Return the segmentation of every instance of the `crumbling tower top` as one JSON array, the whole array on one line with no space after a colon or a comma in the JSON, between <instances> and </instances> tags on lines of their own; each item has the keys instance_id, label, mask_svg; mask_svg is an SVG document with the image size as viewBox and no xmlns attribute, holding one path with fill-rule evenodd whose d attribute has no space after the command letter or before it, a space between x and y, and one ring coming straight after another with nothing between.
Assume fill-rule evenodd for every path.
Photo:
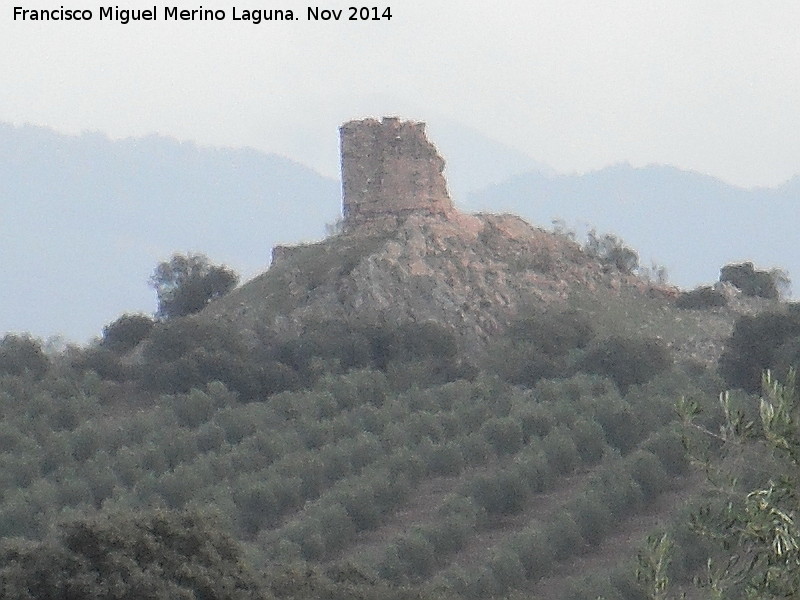
<instances>
[{"instance_id":1,"label":"crumbling tower top","mask_svg":"<svg viewBox=\"0 0 800 600\"><path fill-rule=\"evenodd\" d=\"M340 129L342 172L344 225L347 230L364 227L375 228L388 228L396 225L400 220L413 213L448 216L456 212L449 196L443 174L445 163L433 145L426 139L424 123L385 117L381 120L369 119L346 122Z\"/></svg>"}]
</instances>

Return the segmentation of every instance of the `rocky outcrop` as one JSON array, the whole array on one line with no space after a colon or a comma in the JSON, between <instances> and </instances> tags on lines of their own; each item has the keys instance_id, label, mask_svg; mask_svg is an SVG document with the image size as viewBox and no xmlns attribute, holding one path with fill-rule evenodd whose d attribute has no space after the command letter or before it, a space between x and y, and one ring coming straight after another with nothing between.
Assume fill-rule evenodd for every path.
<instances>
[{"instance_id":1,"label":"rocky outcrop","mask_svg":"<svg viewBox=\"0 0 800 600\"><path fill-rule=\"evenodd\" d=\"M619 273L586 254L574 240L534 227L513 215L469 215L458 212L450 199L443 175L444 162L425 136L424 124L393 119L349 121L341 127L344 232L315 244L274 248L271 269L207 308L211 317L233 321L246 330L297 333L306 325L325 320L389 323L434 321L452 328L465 348L479 349L525 305L564 302L575 289L617 291L628 288L645 294L651 286L634 276Z\"/></svg>"}]
</instances>

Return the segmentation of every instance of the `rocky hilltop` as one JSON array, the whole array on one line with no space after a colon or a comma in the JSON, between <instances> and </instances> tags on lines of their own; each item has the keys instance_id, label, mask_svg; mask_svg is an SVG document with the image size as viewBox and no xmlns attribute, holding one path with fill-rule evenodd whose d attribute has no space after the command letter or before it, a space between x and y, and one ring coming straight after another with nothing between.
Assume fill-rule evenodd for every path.
<instances>
[{"instance_id":1,"label":"rocky hilltop","mask_svg":"<svg viewBox=\"0 0 800 600\"><path fill-rule=\"evenodd\" d=\"M230 320L249 331L269 330L297 333L307 324L329 319L384 323L433 321L452 327L465 347L477 347L501 328L525 305L564 301L577 286L584 290L632 290L653 294L653 288L635 276L620 273L586 255L574 240L532 226L514 215L465 214L458 211L450 197L443 173L445 162L426 137L424 123L386 119L350 121L341 127L343 206L343 232L315 244L275 247L269 270L211 306L205 311L215 318Z\"/></svg>"}]
</instances>

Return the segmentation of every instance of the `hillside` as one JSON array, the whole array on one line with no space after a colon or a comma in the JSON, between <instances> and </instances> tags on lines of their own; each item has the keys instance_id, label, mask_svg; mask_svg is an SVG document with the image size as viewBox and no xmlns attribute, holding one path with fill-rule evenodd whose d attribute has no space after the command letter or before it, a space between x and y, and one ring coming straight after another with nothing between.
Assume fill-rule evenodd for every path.
<instances>
[{"instance_id":1,"label":"hillside","mask_svg":"<svg viewBox=\"0 0 800 600\"><path fill-rule=\"evenodd\" d=\"M35 339L7 335L0 343L0 584L9 600L72 597L268 599L463 600L502 598L640 600L649 596L635 576L635 558L653 530L672 535L670 578L685 585L715 554L687 524L714 490L691 464L675 404L695 406L709 432L723 431L727 414L757 415L758 397L738 390L723 411L718 394L729 384L717 367L722 351L768 343L777 330L782 347L771 359L791 361L800 336L800 316L776 299L752 298L728 284L717 287L716 305L678 308L677 290L640 279L622 262L589 251L567 236L541 230L512 215L462 215L449 197L442 160L420 123L369 119L342 126L343 231L315 244L275 247L270 269L194 314L154 320L121 316L96 343L47 355ZM746 484L763 485L771 463L756 444L744 456ZM751 320L750 338L731 336L742 315L767 314L762 336Z\"/></svg>"},{"instance_id":2,"label":"hillside","mask_svg":"<svg viewBox=\"0 0 800 600\"><path fill-rule=\"evenodd\" d=\"M315 244L275 247L271 268L207 309L206 315L235 323L248 331L268 329L297 335L305 322L346 321L355 317L362 324L434 321L453 329L465 345L474 352L526 306L565 302L575 290L631 292L663 298L676 293L670 288L660 288L595 260L572 239L533 227L515 215L461 214L450 199L442 173L445 164L424 137L424 130L386 119L382 123L368 122L352 137L365 136L343 159L345 216L342 233ZM362 164L366 155L376 164Z\"/></svg>"},{"instance_id":3,"label":"hillside","mask_svg":"<svg viewBox=\"0 0 800 600\"><path fill-rule=\"evenodd\" d=\"M684 288L714 282L723 264L750 260L765 268L778 267L788 270L790 275L800 273L800 257L794 244L794 221L785 217L792 214L800 196L800 178L796 177L775 188L742 189L709 176L661 165L636 168L623 164L580 175L558 174L534 171L510 177L500 183L469 194L461 203L468 210L498 210L509 211L535 223L550 223L556 218L581 232L588 227L616 233L639 250L646 265L652 260L669 268L671 281Z\"/></svg>"},{"instance_id":4,"label":"hillside","mask_svg":"<svg viewBox=\"0 0 800 600\"><path fill-rule=\"evenodd\" d=\"M356 320L360 326L433 322L455 331L461 348L480 355L494 335L500 334L514 317L549 306L578 308L610 332L663 337L679 358L712 363L719 357L724 339L730 334L736 316L761 311L770 304L726 290L731 299L730 308L701 314L673 309L677 288L655 284L596 259L569 236L535 227L513 214L460 213L450 198L442 174L444 167L435 149L424 138L424 130L402 131L394 140L393 125L387 128L401 160L391 164L392 178L369 190L370 201L364 209L360 198L345 195L343 232L315 244L274 247L271 268L212 305L204 312L208 317L232 324L251 335L295 336L326 321L345 322ZM359 165L350 169L344 157L343 173L355 170L358 181L345 183L345 189L362 190L362 181L378 181L389 167L373 164L372 171L362 165L363 156L381 156L381 148L357 147L352 160ZM425 198L418 207L406 198ZM416 178L418 189L407 185Z\"/></svg>"}]
</instances>

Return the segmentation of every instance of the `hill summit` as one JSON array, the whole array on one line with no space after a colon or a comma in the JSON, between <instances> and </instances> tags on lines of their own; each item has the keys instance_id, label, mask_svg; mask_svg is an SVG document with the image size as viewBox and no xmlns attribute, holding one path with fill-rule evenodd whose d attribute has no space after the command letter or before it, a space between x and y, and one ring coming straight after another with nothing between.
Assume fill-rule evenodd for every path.
<instances>
[{"instance_id":1,"label":"hill summit","mask_svg":"<svg viewBox=\"0 0 800 600\"><path fill-rule=\"evenodd\" d=\"M236 323L245 330L298 333L310 324L328 320L383 324L431 321L452 328L463 346L477 349L525 305L563 301L577 285L584 290L631 288L643 292L652 291L649 285L633 275L622 273L586 254L575 240L531 226L516 215L466 214L458 211L449 195L444 175L445 161L426 137L424 123L385 118L350 121L340 128L341 142L343 207L342 232L317 243L274 247L270 269L209 307L206 314Z\"/></svg>"}]
</instances>

